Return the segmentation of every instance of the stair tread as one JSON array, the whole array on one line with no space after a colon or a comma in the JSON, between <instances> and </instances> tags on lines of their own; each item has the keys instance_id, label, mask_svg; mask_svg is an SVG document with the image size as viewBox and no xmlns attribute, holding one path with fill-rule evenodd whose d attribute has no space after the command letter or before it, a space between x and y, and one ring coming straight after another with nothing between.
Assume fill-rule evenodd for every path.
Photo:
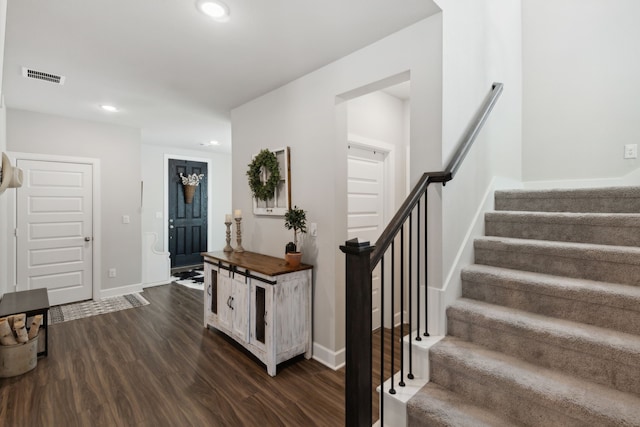
<instances>
[{"instance_id":1,"label":"stair tread","mask_svg":"<svg viewBox=\"0 0 640 427\"><path fill-rule=\"evenodd\" d=\"M563 242L543 240L525 239L491 236L483 236L475 239L474 246L479 248L502 249L506 251L510 251L517 249L533 253L541 253L547 255L560 255L568 257L575 257L613 262L637 264L640 265L640 248L636 247L606 245L587 243Z\"/></svg>"},{"instance_id":2,"label":"stair tread","mask_svg":"<svg viewBox=\"0 0 640 427\"><path fill-rule=\"evenodd\" d=\"M508 384L511 393L525 395L535 404L551 408L563 408L567 416L575 416L578 412L598 418L605 418L621 425L640 425L640 396L619 391L560 372L540 367L507 355L486 349L480 346L452 337L447 337L431 349L431 358L443 358L452 363L447 364L455 370L463 371L465 376L485 383L490 382L496 387L503 388Z\"/></svg>"},{"instance_id":3,"label":"stair tread","mask_svg":"<svg viewBox=\"0 0 640 427\"><path fill-rule=\"evenodd\" d=\"M598 303L629 310L640 311L640 287L629 285L539 273L480 264L473 264L462 269L462 279L471 281L478 279L495 282L500 281L500 286L520 289L526 287L527 291L551 296L566 297L587 302L597 301Z\"/></svg>"},{"instance_id":4,"label":"stair tread","mask_svg":"<svg viewBox=\"0 0 640 427\"><path fill-rule=\"evenodd\" d=\"M409 413L421 420L415 425L431 425L435 423L442 426L471 427L506 427L516 425L511 421L507 421L493 413L470 402L463 397L444 388L434 383L428 383L414 396L410 399L407 405Z\"/></svg>"},{"instance_id":5,"label":"stair tread","mask_svg":"<svg viewBox=\"0 0 640 427\"><path fill-rule=\"evenodd\" d=\"M568 320L552 318L542 315L479 301L462 298L453 303L447 310L447 316L460 318L462 314L474 316L475 323L484 320L492 323L494 327L504 330L517 330L519 335L525 335L530 339L545 340L559 346L579 351L619 363L635 365L640 369L640 336Z\"/></svg>"},{"instance_id":6,"label":"stair tread","mask_svg":"<svg viewBox=\"0 0 640 427\"><path fill-rule=\"evenodd\" d=\"M485 213L485 219L489 221L498 221L519 222L525 220L538 223L558 223L562 224L571 223L578 223L586 225L599 226L636 227L640 227L640 213L588 213L566 212L548 212L526 211L495 211Z\"/></svg>"},{"instance_id":7,"label":"stair tread","mask_svg":"<svg viewBox=\"0 0 640 427\"><path fill-rule=\"evenodd\" d=\"M587 188L559 189L523 189L501 190L495 191L495 196L503 198L558 198L562 199L571 198L636 198L640 197L640 187L634 186L617 186L615 187Z\"/></svg>"}]
</instances>

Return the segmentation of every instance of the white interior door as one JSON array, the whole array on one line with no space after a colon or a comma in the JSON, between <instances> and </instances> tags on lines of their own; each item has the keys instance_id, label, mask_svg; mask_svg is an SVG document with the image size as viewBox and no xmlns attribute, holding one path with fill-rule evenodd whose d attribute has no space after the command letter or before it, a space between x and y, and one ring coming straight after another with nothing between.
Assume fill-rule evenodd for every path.
<instances>
[{"instance_id":1,"label":"white interior door","mask_svg":"<svg viewBox=\"0 0 640 427\"><path fill-rule=\"evenodd\" d=\"M93 166L90 164L18 159L17 164L24 172L25 178L22 186L17 192L17 291L47 287L51 306L92 298L93 236Z\"/></svg>"},{"instance_id":2,"label":"white interior door","mask_svg":"<svg viewBox=\"0 0 640 427\"><path fill-rule=\"evenodd\" d=\"M384 153L350 146L348 156L348 239L358 238L362 241L366 240L374 244L384 229ZM374 269L372 277L372 326L375 330L380 327L380 289L381 285L380 266Z\"/></svg>"}]
</instances>

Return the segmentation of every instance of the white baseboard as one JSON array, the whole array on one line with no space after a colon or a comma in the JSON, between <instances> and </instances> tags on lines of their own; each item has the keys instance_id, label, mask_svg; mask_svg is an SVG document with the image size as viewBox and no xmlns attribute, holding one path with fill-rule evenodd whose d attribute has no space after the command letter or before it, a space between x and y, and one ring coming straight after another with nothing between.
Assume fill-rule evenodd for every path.
<instances>
[{"instance_id":1,"label":"white baseboard","mask_svg":"<svg viewBox=\"0 0 640 427\"><path fill-rule=\"evenodd\" d=\"M523 183L525 189L559 189L582 188L596 188L605 187L628 186L636 186L640 184L640 167L620 177L605 178L585 179L550 180L546 181L528 181Z\"/></svg>"},{"instance_id":2,"label":"white baseboard","mask_svg":"<svg viewBox=\"0 0 640 427\"><path fill-rule=\"evenodd\" d=\"M118 296L134 293L141 292L143 291L143 286L148 286L141 283L136 284L128 285L115 288L101 289L99 299L101 299Z\"/></svg>"},{"instance_id":3,"label":"white baseboard","mask_svg":"<svg viewBox=\"0 0 640 427\"><path fill-rule=\"evenodd\" d=\"M345 365L345 349L343 348L335 352L315 342L313 344L313 359L330 368L334 370L338 370Z\"/></svg>"},{"instance_id":4,"label":"white baseboard","mask_svg":"<svg viewBox=\"0 0 640 427\"><path fill-rule=\"evenodd\" d=\"M494 177L487 188L481 202L478 207L446 278L442 289L428 287L430 300L429 315L429 334L434 335L446 335L446 320L445 313L446 307L450 305L461 296L461 270L465 267L474 263L474 250L473 246L475 238L484 235L484 214L494 209L494 194L496 190L523 188L521 183L510 178Z\"/></svg>"},{"instance_id":5,"label":"white baseboard","mask_svg":"<svg viewBox=\"0 0 640 427\"><path fill-rule=\"evenodd\" d=\"M167 285L172 283L171 279L166 279L168 280L163 280L158 282L152 283L146 283L142 284L142 285L144 289L152 287Z\"/></svg>"}]
</instances>

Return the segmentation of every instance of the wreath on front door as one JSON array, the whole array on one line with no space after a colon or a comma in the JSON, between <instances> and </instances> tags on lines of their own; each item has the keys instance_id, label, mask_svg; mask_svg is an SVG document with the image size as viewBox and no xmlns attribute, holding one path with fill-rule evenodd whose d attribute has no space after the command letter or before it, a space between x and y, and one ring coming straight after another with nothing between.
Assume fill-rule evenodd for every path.
<instances>
[{"instance_id":1,"label":"wreath on front door","mask_svg":"<svg viewBox=\"0 0 640 427\"><path fill-rule=\"evenodd\" d=\"M248 166L247 176L249 177L249 185L254 198L265 201L274 198L275 190L280 180L280 176L279 167L276 154L267 149L262 149L259 153Z\"/></svg>"}]
</instances>

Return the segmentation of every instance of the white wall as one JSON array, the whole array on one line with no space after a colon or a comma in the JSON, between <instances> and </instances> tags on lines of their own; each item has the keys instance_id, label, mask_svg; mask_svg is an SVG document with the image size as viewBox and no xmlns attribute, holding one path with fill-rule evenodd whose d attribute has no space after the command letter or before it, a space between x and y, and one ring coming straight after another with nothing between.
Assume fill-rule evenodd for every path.
<instances>
[{"instance_id":1,"label":"white wall","mask_svg":"<svg viewBox=\"0 0 640 427\"><path fill-rule=\"evenodd\" d=\"M636 0L523 0L522 15L523 21L523 177L525 181L595 180L623 176L640 167L640 161L623 159L623 144L640 144L640 54L640 3Z\"/></svg>"},{"instance_id":2,"label":"white wall","mask_svg":"<svg viewBox=\"0 0 640 427\"><path fill-rule=\"evenodd\" d=\"M8 151L94 158L101 160L101 197L102 242L95 242L101 245L102 254L100 278L102 290L141 284L141 232L140 209L141 204L140 185L141 179L140 130L132 128L13 109L7 111L7 147ZM108 278L107 272L109 268L117 268L117 278ZM130 224L122 224L122 215L130 216Z\"/></svg>"},{"instance_id":3,"label":"white wall","mask_svg":"<svg viewBox=\"0 0 640 427\"><path fill-rule=\"evenodd\" d=\"M247 166L253 155L263 148L291 147L291 171L292 203L307 211L308 221L318 223L318 238L306 236L303 245L303 261L314 265L314 356L333 366L341 363L344 340L344 256L337 248L346 240L346 106L339 96L410 70L412 91L411 108L411 130L412 152L422 171L431 164L440 164L441 46L441 18L439 14L409 27L269 93L233 110L232 115L233 147L233 206L243 210L243 245L246 249L279 257L283 256L285 244L290 240L290 234L284 227L284 218L256 217L251 214L251 198L246 176Z\"/></svg>"},{"instance_id":4,"label":"white wall","mask_svg":"<svg viewBox=\"0 0 640 427\"><path fill-rule=\"evenodd\" d=\"M9 278L7 265L9 245L9 235L7 231L7 221L8 213L7 194L5 191L5 195L0 195L0 299L7 290ZM7 0L0 0L0 153L6 151L6 110L4 102L2 83L2 79L4 52L6 22Z\"/></svg>"},{"instance_id":5,"label":"white wall","mask_svg":"<svg viewBox=\"0 0 640 427\"><path fill-rule=\"evenodd\" d=\"M454 179L444 187L436 186L430 191L429 254L430 269L429 283L440 311L433 309L430 327L437 329L436 333L444 333L444 307L460 294L459 267L473 262L472 237L482 232L481 218L477 212L487 203L486 196L498 177L506 177L516 180L521 179L521 104L522 100L521 77L521 10L519 1L509 0L435 0L443 11L443 98L442 147L441 169L446 166L494 81L504 83L504 92L478 139Z\"/></svg>"},{"instance_id":6,"label":"white wall","mask_svg":"<svg viewBox=\"0 0 640 427\"><path fill-rule=\"evenodd\" d=\"M405 187L406 170L405 161L405 149L408 142L405 138L405 125L407 121L404 116L408 113L408 108L405 112L405 104L403 100L380 91L376 91L347 101L347 134L371 140L372 145L377 141L392 145L394 150L394 169L396 177L393 194L394 198L393 203L394 211L386 214L391 216L401 204L406 196Z\"/></svg>"},{"instance_id":7,"label":"white wall","mask_svg":"<svg viewBox=\"0 0 640 427\"><path fill-rule=\"evenodd\" d=\"M0 298L7 291L10 277L9 274L8 263L10 244L8 225L7 219L9 218L8 203L7 203L10 192L15 190L7 190L5 193L0 195ZM0 129L0 153L5 152L6 150L6 110L0 98Z\"/></svg>"},{"instance_id":8,"label":"white wall","mask_svg":"<svg viewBox=\"0 0 640 427\"><path fill-rule=\"evenodd\" d=\"M221 250L225 244L225 234L224 215L232 213L231 202L231 155L228 154L184 149L142 144L142 165L141 169L144 186L143 208L141 213L142 233L153 232L157 233L159 239L155 249L159 251L165 251L164 242L166 227L166 219L164 215L166 191L165 186L165 156L190 158L210 162L211 174L207 179L210 203L208 246L210 251ZM163 217L157 218L156 213L161 213Z\"/></svg>"}]
</instances>

